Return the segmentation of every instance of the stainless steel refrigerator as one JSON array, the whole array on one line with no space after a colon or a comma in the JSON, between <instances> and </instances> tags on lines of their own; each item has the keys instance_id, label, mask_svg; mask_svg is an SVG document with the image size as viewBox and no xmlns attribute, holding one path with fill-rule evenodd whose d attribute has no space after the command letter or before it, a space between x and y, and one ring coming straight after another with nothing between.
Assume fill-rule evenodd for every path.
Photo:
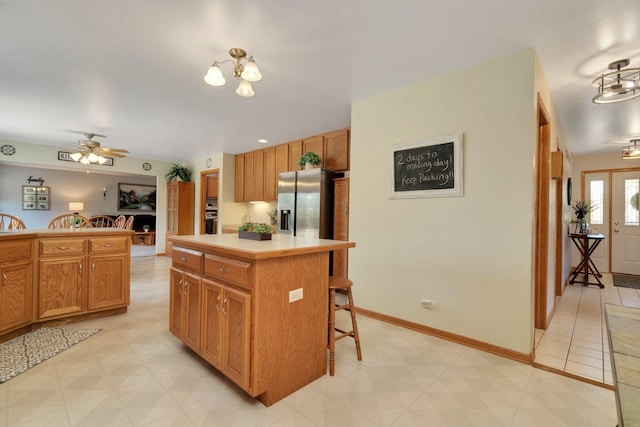
<instances>
[{"instance_id":1,"label":"stainless steel refrigerator","mask_svg":"<svg viewBox=\"0 0 640 427\"><path fill-rule=\"evenodd\" d=\"M334 197L333 186L334 173L318 168L294 172L287 172L279 174L278 185L278 233L302 237L309 237L333 239L333 201Z\"/></svg>"}]
</instances>

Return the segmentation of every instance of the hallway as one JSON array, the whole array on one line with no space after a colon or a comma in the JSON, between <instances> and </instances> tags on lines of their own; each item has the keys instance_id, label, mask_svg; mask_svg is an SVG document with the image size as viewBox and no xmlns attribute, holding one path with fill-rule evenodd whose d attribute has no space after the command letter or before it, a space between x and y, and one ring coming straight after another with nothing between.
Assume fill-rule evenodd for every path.
<instances>
[{"instance_id":1,"label":"hallway","mask_svg":"<svg viewBox=\"0 0 640 427\"><path fill-rule=\"evenodd\" d=\"M613 286L612 275L604 273L602 278L605 288L601 289L593 286L569 285L565 288L564 295L558 298L555 313L547 331L535 329L536 346L535 355L535 363L546 366L597 382L612 385L611 367L604 314L604 303L635 307L640 307L640 290Z\"/></svg>"}]
</instances>

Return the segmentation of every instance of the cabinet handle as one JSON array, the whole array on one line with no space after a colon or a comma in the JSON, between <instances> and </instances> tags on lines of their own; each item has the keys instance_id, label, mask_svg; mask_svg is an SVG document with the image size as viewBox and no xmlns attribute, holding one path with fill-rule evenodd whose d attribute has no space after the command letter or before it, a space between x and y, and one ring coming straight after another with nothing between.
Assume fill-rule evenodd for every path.
<instances>
[{"instance_id":1,"label":"cabinet handle","mask_svg":"<svg viewBox=\"0 0 640 427\"><path fill-rule=\"evenodd\" d=\"M56 249L61 250L66 250L71 249L71 247L63 246L57 246Z\"/></svg>"},{"instance_id":2,"label":"cabinet handle","mask_svg":"<svg viewBox=\"0 0 640 427\"><path fill-rule=\"evenodd\" d=\"M8 281L7 277L5 273L2 274L3 278L3 286L6 286L7 285L7 281Z\"/></svg>"},{"instance_id":3,"label":"cabinet handle","mask_svg":"<svg viewBox=\"0 0 640 427\"><path fill-rule=\"evenodd\" d=\"M223 302L223 315L227 315L227 312L225 310L225 306L228 302L228 298L225 298Z\"/></svg>"},{"instance_id":4,"label":"cabinet handle","mask_svg":"<svg viewBox=\"0 0 640 427\"><path fill-rule=\"evenodd\" d=\"M81 274L83 271L83 267L81 262L79 262L79 273Z\"/></svg>"},{"instance_id":5,"label":"cabinet handle","mask_svg":"<svg viewBox=\"0 0 640 427\"><path fill-rule=\"evenodd\" d=\"M95 271L95 263L92 263L92 270L91 270L93 274Z\"/></svg>"},{"instance_id":6,"label":"cabinet handle","mask_svg":"<svg viewBox=\"0 0 640 427\"><path fill-rule=\"evenodd\" d=\"M222 273L227 273L228 271L227 269L220 267L219 266L218 271Z\"/></svg>"},{"instance_id":7,"label":"cabinet handle","mask_svg":"<svg viewBox=\"0 0 640 427\"><path fill-rule=\"evenodd\" d=\"M112 244L104 244L100 246L108 248L114 247L114 245Z\"/></svg>"},{"instance_id":8,"label":"cabinet handle","mask_svg":"<svg viewBox=\"0 0 640 427\"><path fill-rule=\"evenodd\" d=\"M221 297L219 294L216 299L215 308L216 306L216 310L219 314L220 310L219 304Z\"/></svg>"},{"instance_id":9,"label":"cabinet handle","mask_svg":"<svg viewBox=\"0 0 640 427\"><path fill-rule=\"evenodd\" d=\"M189 260L188 259L187 257L181 257L181 259L180 257L181 261L185 262Z\"/></svg>"}]
</instances>

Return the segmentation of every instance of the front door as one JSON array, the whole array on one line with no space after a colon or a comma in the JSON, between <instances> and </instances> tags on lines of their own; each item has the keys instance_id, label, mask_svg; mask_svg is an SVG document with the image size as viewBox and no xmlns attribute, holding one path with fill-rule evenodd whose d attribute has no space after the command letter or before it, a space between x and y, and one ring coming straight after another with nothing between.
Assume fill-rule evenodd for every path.
<instances>
[{"instance_id":1,"label":"front door","mask_svg":"<svg viewBox=\"0 0 640 427\"><path fill-rule=\"evenodd\" d=\"M640 171L634 172L613 172L612 177L612 225L611 229L612 249L612 272L640 275Z\"/></svg>"}]
</instances>

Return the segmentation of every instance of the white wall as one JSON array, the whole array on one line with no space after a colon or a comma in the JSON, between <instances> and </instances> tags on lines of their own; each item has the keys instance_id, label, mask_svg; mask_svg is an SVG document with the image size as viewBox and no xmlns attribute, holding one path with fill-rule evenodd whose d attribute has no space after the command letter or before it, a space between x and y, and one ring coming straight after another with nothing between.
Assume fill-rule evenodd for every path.
<instances>
[{"instance_id":1,"label":"white wall","mask_svg":"<svg viewBox=\"0 0 640 427\"><path fill-rule=\"evenodd\" d=\"M534 92L535 53L530 49L491 62L356 102L352 106L350 239L358 245L350 251L350 277L354 280L356 304L363 308L528 354L533 344L532 305L532 264L534 196L534 172L533 163L536 141L536 126ZM395 144L417 141L460 132L464 134L464 197L389 200L389 148ZM419 307L422 297L439 301L439 309L427 310Z\"/></svg>"}]
</instances>

